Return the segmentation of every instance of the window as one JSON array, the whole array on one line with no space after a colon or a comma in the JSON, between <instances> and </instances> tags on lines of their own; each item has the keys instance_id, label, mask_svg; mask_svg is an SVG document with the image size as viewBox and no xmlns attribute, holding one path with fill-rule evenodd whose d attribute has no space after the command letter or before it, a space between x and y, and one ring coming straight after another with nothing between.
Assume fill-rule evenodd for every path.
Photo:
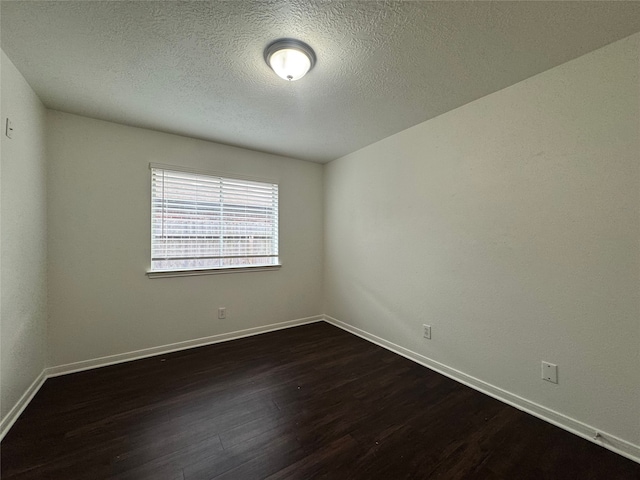
<instances>
[{"instance_id":1,"label":"window","mask_svg":"<svg viewBox=\"0 0 640 480\"><path fill-rule=\"evenodd\" d=\"M218 273L222 270L230 271L248 268L279 266L278 251L278 184L204 174L151 164L152 191L151 210L152 225L151 240L151 277L155 273L193 274L200 273Z\"/></svg>"}]
</instances>

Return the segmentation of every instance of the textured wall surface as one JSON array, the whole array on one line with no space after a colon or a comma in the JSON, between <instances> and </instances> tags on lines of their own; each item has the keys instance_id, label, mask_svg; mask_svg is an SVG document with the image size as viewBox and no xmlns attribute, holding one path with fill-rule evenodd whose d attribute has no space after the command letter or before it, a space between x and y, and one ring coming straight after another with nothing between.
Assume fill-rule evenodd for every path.
<instances>
[{"instance_id":1,"label":"textured wall surface","mask_svg":"<svg viewBox=\"0 0 640 480\"><path fill-rule=\"evenodd\" d=\"M48 133L49 309L50 366L54 366L312 316L321 314L322 236L322 165L315 164L87 118L53 111L48 112ZM253 272L186 277L148 279L145 274L150 264L150 162L195 168L200 170L270 179L279 182L280 258L283 266L277 271ZM217 320L217 307L227 307L227 320Z\"/></svg>"},{"instance_id":2,"label":"textured wall surface","mask_svg":"<svg viewBox=\"0 0 640 480\"><path fill-rule=\"evenodd\" d=\"M640 174L638 129L640 124L640 35L635 35L405 131L325 166L325 313L507 391L640 446ZM541 360L559 364L559 385L541 381ZM432 325L432 340L422 339L422 323Z\"/></svg>"},{"instance_id":3,"label":"textured wall surface","mask_svg":"<svg viewBox=\"0 0 640 480\"><path fill-rule=\"evenodd\" d=\"M2 123L1 146L0 253L0 341L1 415L3 419L45 367L46 353L47 290L46 285L46 204L45 129L46 110L25 80L2 51L1 66L1 115ZM7 116L14 122L14 138L8 139L4 134L4 126Z\"/></svg>"},{"instance_id":4,"label":"textured wall surface","mask_svg":"<svg viewBox=\"0 0 640 480\"><path fill-rule=\"evenodd\" d=\"M2 47L49 108L130 125L170 132L309 160L326 161L343 155L640 30L640 2L327 2L303 0L273 1L156 2L152 1L114 2L1 2ZM318 64L306 78L289 84L277 77L263 61L263 50L271 41L285 36L307 41L317 52Z\"/></svg>"}]
</instances>

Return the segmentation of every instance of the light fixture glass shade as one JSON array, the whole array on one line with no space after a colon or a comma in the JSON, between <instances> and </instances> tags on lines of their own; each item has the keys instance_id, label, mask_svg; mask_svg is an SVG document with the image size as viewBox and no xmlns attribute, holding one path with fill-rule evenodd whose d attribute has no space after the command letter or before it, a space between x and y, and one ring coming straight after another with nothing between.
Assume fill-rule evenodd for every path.
<instances>
[{"instance_id":1,"label":"light fixture glass shade","mask_svg":"<svg viewBox=\"0 0 640 480\"><path fill-rule=\"evenodd\" d=\"M301 51L293 49L282 49L284 50L279 50L272 54L270 58L270 65L271 67L277 75L286 80L293 81L300 79L309 71L311 64L310 59Z\"/></svg>"},{"instance_id":2,"label":"light fixture glass shade","mask_svg":"<svg viewBox=\"0 0 640 480\"><path fill-rule=\"evenodd\" d=\"M281 39L268 46L264 54L266 63L270 66L277 75L286 80L293 81L300 79L315 65L315 54L311 48L304 43L297 40L289 39Z\"/></svg>"}]
</instances>

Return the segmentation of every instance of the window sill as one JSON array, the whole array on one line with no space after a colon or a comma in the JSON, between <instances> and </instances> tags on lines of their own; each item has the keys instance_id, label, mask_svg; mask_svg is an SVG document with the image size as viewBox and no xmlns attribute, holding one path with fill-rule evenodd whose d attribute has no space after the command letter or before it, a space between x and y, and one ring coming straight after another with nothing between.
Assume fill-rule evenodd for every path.
<instances>
[{"instance_id":1,"label":"window sill","mask_svg":"<svg viewBox=\"0 0 640 480\"><path fill-rule=\"evenodd\" d=\"M282 266L279 264L277 265L245 266L237 267L229 267L194 270L179 270L157 271L149 271L145 274L150 278L180 277L189 276L212 275L233 273L252 272L277 270Z\"/></svg>"}]
</instances>

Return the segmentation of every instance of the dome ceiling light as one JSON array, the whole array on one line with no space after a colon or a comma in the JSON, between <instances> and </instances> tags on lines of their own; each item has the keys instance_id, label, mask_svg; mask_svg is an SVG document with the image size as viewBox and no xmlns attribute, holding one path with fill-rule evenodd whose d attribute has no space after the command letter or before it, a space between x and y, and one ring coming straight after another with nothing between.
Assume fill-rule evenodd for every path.
<instances>
[{"instance_id":1,"label":"dome ceiling light","mask_svg":"<svg viewBox=\"0 0 640 480\"><path fill-rule=\"evenodd\" d=\"M265 61L273 70L277 75L286 80L293 81L300 79L309 71L313 68L316 62L316 57L312 48L303 42L293 39L279 39L272 43L265 49L264 54Z\"/></svg>"}]
</instances>

